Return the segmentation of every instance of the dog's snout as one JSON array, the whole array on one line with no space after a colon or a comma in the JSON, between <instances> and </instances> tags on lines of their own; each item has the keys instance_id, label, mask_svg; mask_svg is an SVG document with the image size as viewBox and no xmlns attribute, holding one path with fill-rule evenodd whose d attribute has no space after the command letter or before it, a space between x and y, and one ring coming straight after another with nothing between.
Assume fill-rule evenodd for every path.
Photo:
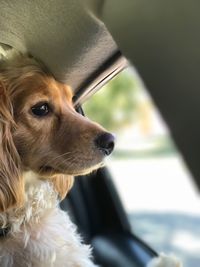
<instances>
[{"instance_id":1,"label":"dog's snout","mask_svg":"<svg viewBox=\"0 0 200 267\"><path fill-rule=\"evenodd\" d=\"M115 143L115 139L114 135L113 135L109 133L104 133L100 135L96 138L95 143L98 149L105 155L110 155L112 152L114 148Z\"/></svg>"}]
</instances>

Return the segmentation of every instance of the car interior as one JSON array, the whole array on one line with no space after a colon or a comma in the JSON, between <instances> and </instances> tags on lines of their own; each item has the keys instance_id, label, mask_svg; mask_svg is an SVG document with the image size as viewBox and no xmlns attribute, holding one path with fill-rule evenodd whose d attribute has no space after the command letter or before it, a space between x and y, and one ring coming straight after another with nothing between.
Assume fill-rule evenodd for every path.
<instances>
[{"instance_id":1,"label":"car interior","mask_svg":"<svg viewBox=\"0 0 200 267\"><path fill-rule=\"evenodd\" d=\"M121 1L107 0L103 1L95 0L61 0L55 1L51 0L19 1L6 0L0 2L0 43L17 49L22 52L27 52L43 62L58 80L71 86L74 93L74 103L76 110L84 116L81 105L111 79L130 64L135 66L169 127L177 145L193 174L196 184L200 187L200 174L199 125L197 116L200 112L199 97L199 45L199 12L200 3L194 0L189 2L177 0L164 2L157 0L152 1L140 0L127 0ZM85 242L92 245L95 262L100 266L109 267L144 267L150 259L156 256L157 252L136 236L132 231L125 211L108 169L104 167L91 175L76 177L74 186L69 195L61 203L61 208L68 211L83 237Z\"/></svg>"}]
</instances>

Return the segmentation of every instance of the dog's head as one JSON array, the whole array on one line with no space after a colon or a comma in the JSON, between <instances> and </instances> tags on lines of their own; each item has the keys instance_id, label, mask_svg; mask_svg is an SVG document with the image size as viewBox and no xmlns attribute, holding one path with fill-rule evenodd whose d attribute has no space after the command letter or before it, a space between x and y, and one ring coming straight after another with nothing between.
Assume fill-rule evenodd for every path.
<instances>
[{"instance_id":1,"label":"dog's head","mask_svg":"<svg viewBox=\"0 0 200 267\"><path fill-rule=\"evenodd\" d=\"M37 62L32 58L19 55L0 64L0 151L0 209L4 210L11 206L21 203L23 199L24 184L23 179L23 172L31 170L39 175L41 179L51 179L59 193L63 197L71 185L73 176L86 174L101 166L104 156L108 155L112 152L114 145L114 137L97 124L92 122L75 111L72 100L72 94L71 90L68 86L58 82Z\"/></svg>"}]
</instances>

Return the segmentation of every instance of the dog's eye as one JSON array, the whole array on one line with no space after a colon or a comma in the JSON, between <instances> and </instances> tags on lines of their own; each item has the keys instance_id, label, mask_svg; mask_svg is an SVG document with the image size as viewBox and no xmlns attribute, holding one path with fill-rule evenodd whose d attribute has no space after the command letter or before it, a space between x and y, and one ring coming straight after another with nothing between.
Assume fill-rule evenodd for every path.
<instances>
[{"instance_id":1,"label":"dog's eye","mask_svg":"<svg viewBox=\"0 0 200 267\"><path fill-rule=\"evenodd\" d=\"M37 104L31 108L32 113L37 116L39 117L44 116L45 116L49 113L50 109L49 105L46 103L41 103Z\"/></svg>"}]
</instances>

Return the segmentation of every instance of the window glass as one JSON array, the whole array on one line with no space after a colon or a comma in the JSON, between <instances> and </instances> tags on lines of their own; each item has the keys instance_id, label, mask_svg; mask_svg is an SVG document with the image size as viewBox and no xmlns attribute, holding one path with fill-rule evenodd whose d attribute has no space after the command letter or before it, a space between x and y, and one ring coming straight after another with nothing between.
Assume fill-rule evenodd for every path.
<instances>
[{"instance_id":1,"label":"window glass","mask_svg":"<svg viewBox=\"0 0 200 267\"><path fill-rule=\"evenodd\" d=\"M169 130L161 117L152 100L135 71L129 68L121 73L85 103L83 107L87 116L98 122L110 131L117 134L117 140L115 150L111 157L107 159L106 164L109 168L116 186L128 215L134 233L144 240L159 252L162 251L175 254L183 260L185 266L199 267L200 257L200 198L199 193L185 164L180 154L177 150L170 136Z\"/></svg>"}]
</instances>

